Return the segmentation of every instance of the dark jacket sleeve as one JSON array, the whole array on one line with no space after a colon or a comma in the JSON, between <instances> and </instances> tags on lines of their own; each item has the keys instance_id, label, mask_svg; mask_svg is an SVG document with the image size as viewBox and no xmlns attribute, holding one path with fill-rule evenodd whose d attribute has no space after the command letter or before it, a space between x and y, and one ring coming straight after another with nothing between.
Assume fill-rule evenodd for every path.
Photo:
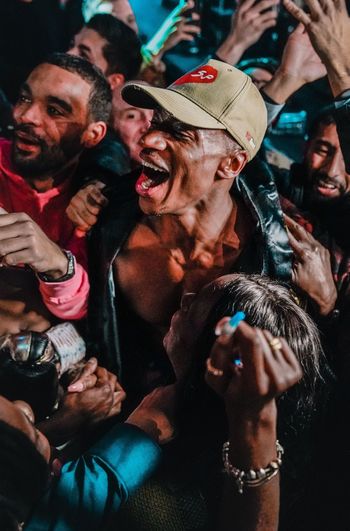
<instances>
[{"instance_id":1,"label":"dark jacket sleeve","mask_svg":"<svg viewBox=\"0 0 350 531\"><path fill-rule=\"evenodd\" d=\"M335 110L334 114L336 122L337 130L342 151L345 163L346 170L350 175L350 96L337 101Z\"/></svg>"}]
</instances>

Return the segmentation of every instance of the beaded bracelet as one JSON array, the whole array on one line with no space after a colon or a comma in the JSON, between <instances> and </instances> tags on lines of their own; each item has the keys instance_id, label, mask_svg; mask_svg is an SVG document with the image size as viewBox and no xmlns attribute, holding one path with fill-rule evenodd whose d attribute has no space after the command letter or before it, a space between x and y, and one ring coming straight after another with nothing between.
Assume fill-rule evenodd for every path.
<instances>
[{"instance_id":1,"label":"beaded bracelet","mask_svg":"<svg viewBox=\"0 0 350 531\"><path fill-rule=\"evenodd\" d=\"M230 443L228 441L223 444L222 455L225 472L234 478L239 493L243 494L243 488L258 487L269 481L276 476L282 463L282 456L284 451L278 440L276 440L276 444L277 458L269 463L266 467L255 470L251 469L246 472L235 467L230 463L228 454L229 454Z\"/></svg>"}]
</instances>

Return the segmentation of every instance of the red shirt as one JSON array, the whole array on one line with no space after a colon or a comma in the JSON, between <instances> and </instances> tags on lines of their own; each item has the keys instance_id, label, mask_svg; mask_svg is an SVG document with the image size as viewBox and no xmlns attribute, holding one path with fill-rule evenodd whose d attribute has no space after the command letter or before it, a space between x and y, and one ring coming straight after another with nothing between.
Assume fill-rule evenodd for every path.
<instances>
[{"instance_id":1,"label":"red shirt","mask_svg":"<svg viewBox=\"0 0 350 531\"><path fill-rule=\"evenodd\" d=\"M13 167L11 159L11 142L0 138L0 206L10 213L17 212L23 212L29 215L53 242L57 243L60 247L71 251L77 259L76 272L72 279L64 282L56 282L48 283L40 281L40 288L45 304L54 315L63 319L79 319L85 316L89 289L89 283L86 271L87 258L85 237L77 233L74 226L65 213L72 196L70 179L68 179L56 187L45 192L39 193L28 184L25 179L16 173Z\"/></svg>"}]
</instances>

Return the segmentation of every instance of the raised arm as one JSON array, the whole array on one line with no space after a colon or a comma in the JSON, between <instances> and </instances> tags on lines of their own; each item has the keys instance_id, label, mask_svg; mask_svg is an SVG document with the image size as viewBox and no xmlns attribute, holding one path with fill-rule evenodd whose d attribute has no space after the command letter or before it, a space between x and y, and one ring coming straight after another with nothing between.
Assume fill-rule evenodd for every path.
<instances>
[{"instance_id":1,"label":"raised arm","mask_svg":"<svg viewBox=\"0 0 350 531\"><path fill-rule=\"evenodd\" d=\"M224 41L217 50L216 54L221 60L234 65L239 61L241 57L248 48L257 42L266 30L276 25L277 17L277 10L274 8L279 4L279 0L261 0L255 3L255 0L241 0L238 5L232 17L230 32Z\"/></svg>"},{"instance_id":2,"label":"raised arm","mask_svg":"<svg viewBox=\"0 0 350 531\"><path fill-rule=\"evenodd\" d=\"M306 31L315 50L320 57L326 68L329 81L334 97L336 97L346 90L350 89L350 60L349 56L350 42L350 19L347 10L345 0L307 0L305 2L308 12L300 8L291 0L284 0L284 4L287 10L304 26Z\"/></svg>"},{"instance_id":3,"label":"raised arm","mask_svg":"<svg viewBox=\"0 0 350 531\"><path fill-rule=\"evenodd\" d=\"M275 398L292 386L301 378L302 374L299 364L284 339L274 337L268 332L252 328L243 321L234 333L226 330L228 318L224 318L218 325L221 334L214 345L207 366L206 381L224 399L229 429L229 439L223 450L224 464L227 474L218 529L222 531L272 531L278 529L279 509L279 470L281 455L276 433L277 413ZM264 472L255 473L263 468Z\"/></svg>"},{"instance_id":4,"label":"raised arm","mask_svg":"<svg viewBox=\"0 0 350 531\"><path fill-rule=\"evenodd\" d=\"M262 91L265 94L276 103L281 104L285 103L290 96L306 84L316 80L326 75L326 70L319 57L311 44L310 39L303 25L299 24L296 28L290 35L286 43L283 53L280 65L272 79L265 86Z\"/></svg>"}]
</instances>

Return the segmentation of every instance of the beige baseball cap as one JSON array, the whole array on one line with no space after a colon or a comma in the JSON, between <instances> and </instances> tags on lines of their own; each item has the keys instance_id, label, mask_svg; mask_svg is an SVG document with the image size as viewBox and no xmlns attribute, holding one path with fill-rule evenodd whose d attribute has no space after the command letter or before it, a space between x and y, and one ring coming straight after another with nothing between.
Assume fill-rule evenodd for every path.
<instances>
[{"instance_id":1,"label":"beige baseball cap","mask_svg":"<svg viewBox=\"0 0 350 531\"><path fill-rule=\"evenodd\" d=\"M167 88L160 88L133 82L126 83L122 91L123 98L131 105L143 108L155 108L158 104L179 120L187 124L200 128L226 130L248 153L250 160L254 157L260 147L266 131L267 123L267 116L266 107L263 99L249 76L227 63L212 59L205 64L182 76Z\"/></svg>"}]
</instances>

